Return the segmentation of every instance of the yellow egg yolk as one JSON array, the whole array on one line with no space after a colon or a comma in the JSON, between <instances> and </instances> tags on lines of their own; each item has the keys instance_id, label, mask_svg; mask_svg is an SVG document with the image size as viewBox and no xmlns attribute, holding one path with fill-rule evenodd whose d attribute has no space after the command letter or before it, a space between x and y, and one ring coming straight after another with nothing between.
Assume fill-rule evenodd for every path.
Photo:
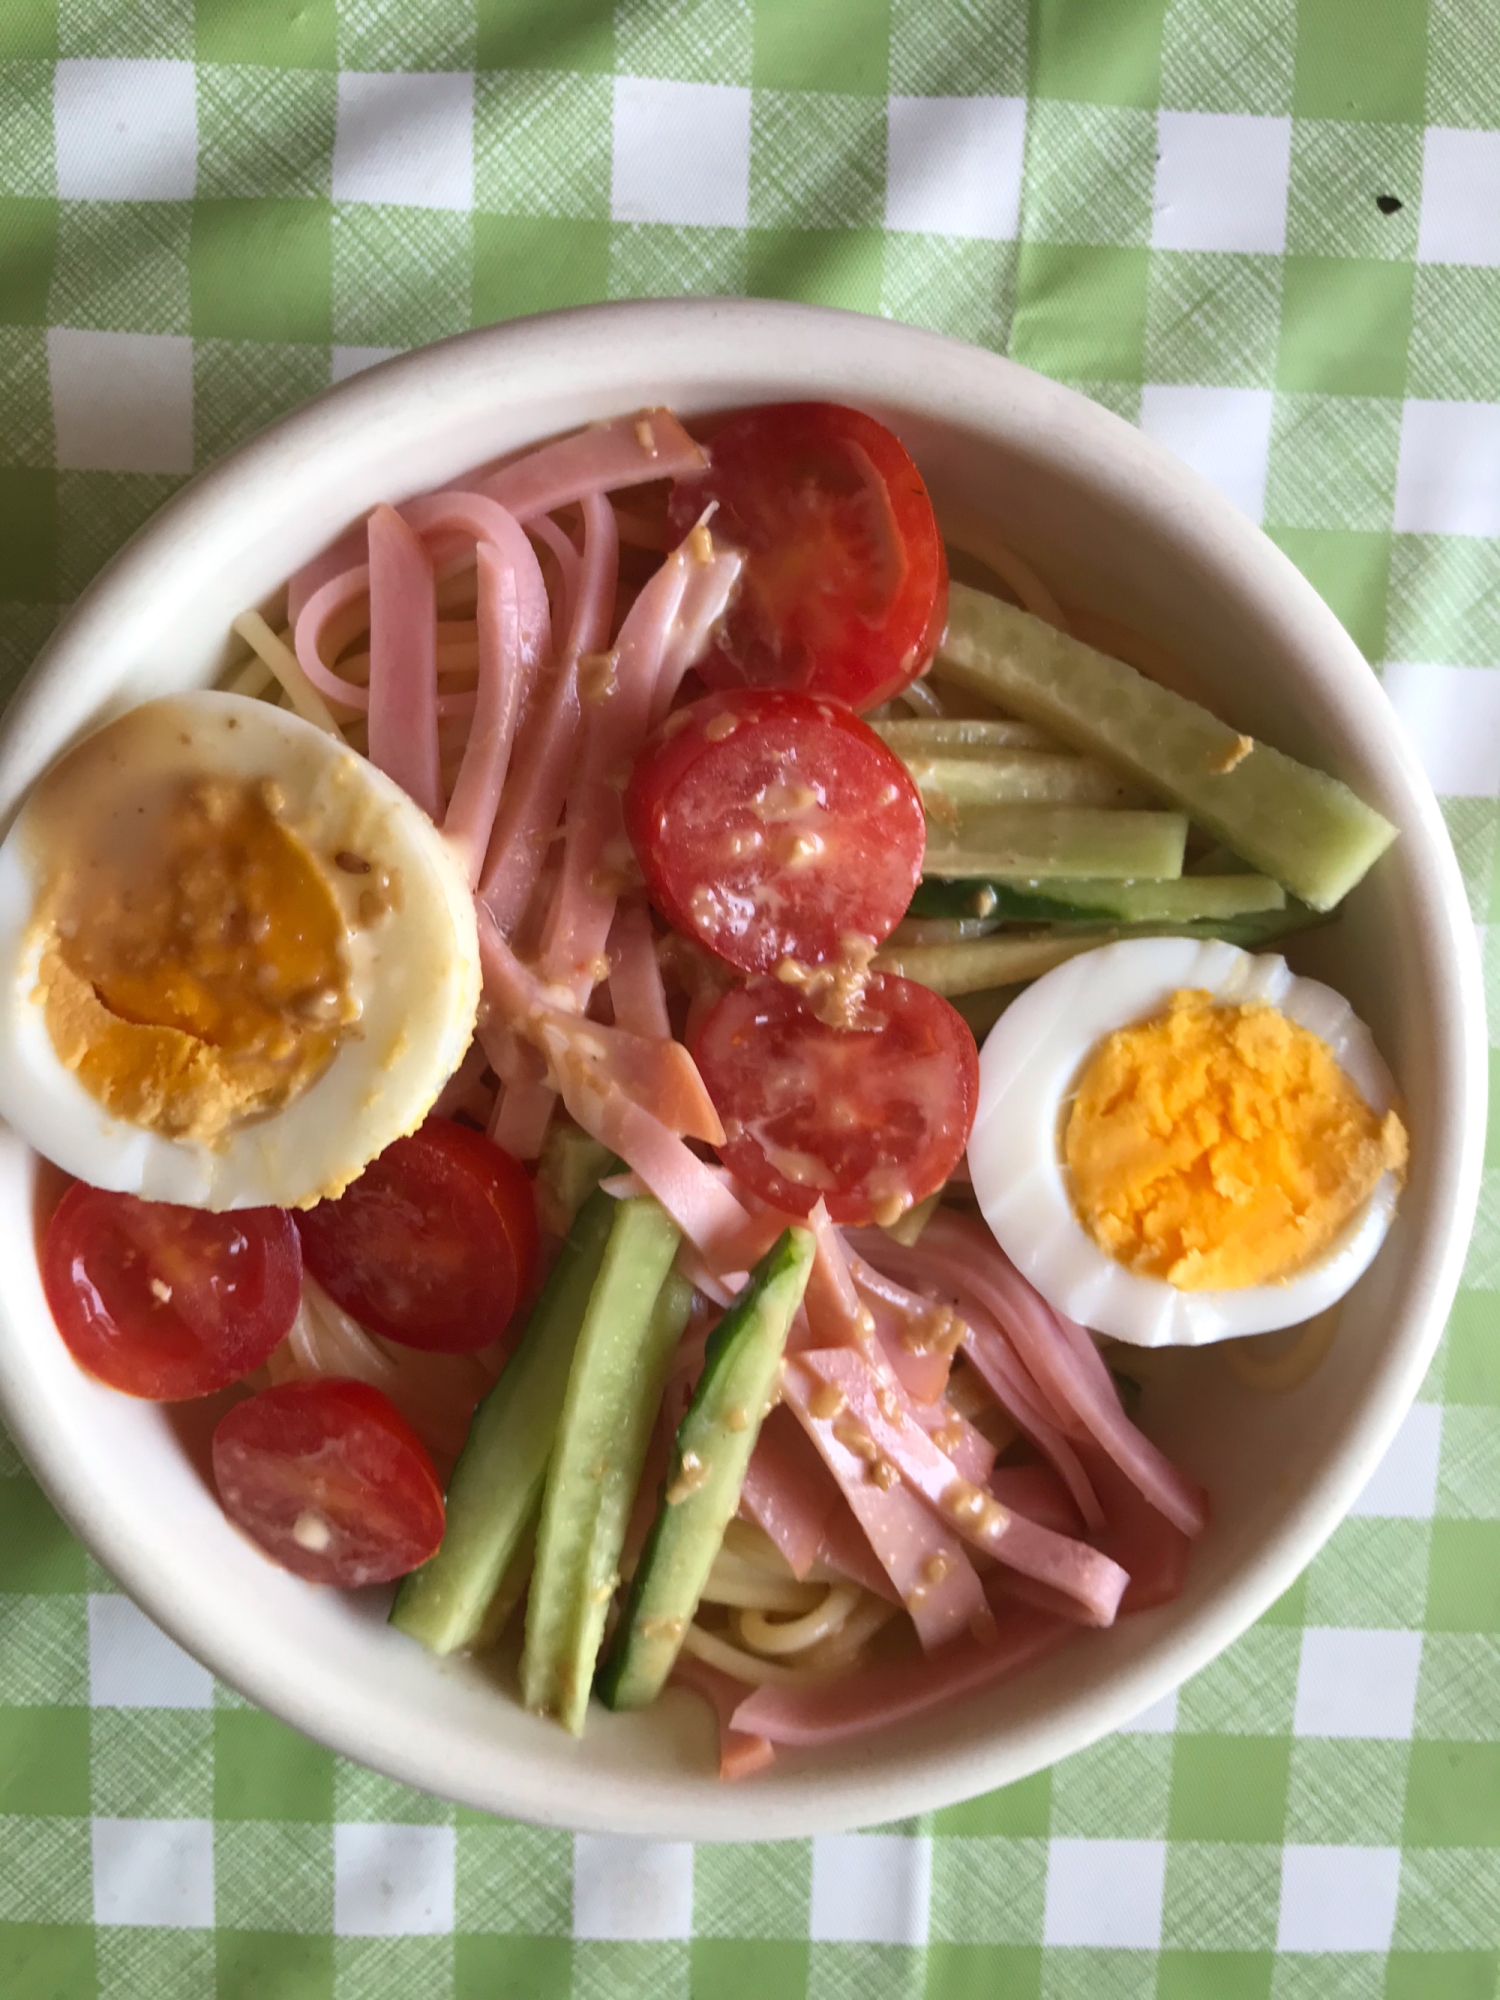
<instances>
[{"instance_id":1,"label":"yellow egg yolk","mask_svg":"<svg viewBox=\"0 0 1500 2000\"><path fill-rule=\"evenodd\" d=\"M214 1143L240 1122L281 1109L302 1093L325 1066L357 1009L347 986L342 917L326 880L300 839L276 817L281 802L275 784L217 777L157 784L100 829L76 838L53 874L40 916L48 929L38 977L48 1031L59 1058L112 1115L162 1134Z\"/></svg>"},{"instance_id":2,"label":"yellow egg yolk","mask_svg":"<svg viewBox=\"0 0 1500 2000\"><path fill-rule=\"evenodd\" d=\"M1217 1005L1206 991L1182 991L1159 1016L1108 1035L1086 1061L1066 1123L1063 1148L1077 1214L1097 1244L1127 1268L1186 1290L1233 1289L1286 1279L1324 1251L1365 1202L1385 1170L1405 1171L1407 1135L1394 1111L1378 1118L1320 1038L1267 1004Z\"/></svg>"}]
</instances>

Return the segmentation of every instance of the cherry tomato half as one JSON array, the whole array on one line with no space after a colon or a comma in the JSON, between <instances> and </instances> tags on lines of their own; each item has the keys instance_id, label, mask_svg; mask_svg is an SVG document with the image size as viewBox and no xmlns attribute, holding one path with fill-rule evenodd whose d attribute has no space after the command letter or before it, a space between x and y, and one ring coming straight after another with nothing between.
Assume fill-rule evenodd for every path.
<instances>
[{"instance_id":1,"label":"cherry tomato half","mask_svg":"<svg viewBox=\"0 0 1500 2000\"><path fill-rule=\"evenodd\" d=\"M488 1345L501 1336L529 1282L538 1243L530 1179L517 1161L483 1135L443 1118L430 1118L418 1131L391 1144L340 1197L296 1213L306 1265L335 1301L371 1332L431 1352L468 1352Z\"/></svg>"},{"instance_id":2,"label":"cherry tomato half","mask_svg":"<svg viewBox=\"0 0 1500 2000\"><path fill-rule=\"evenodd\" d=\"M869 1028L847 1029L824 1024L800 994L776 981L760 980L726 994L706 1018L693 1049L701 1075L727 1129L720 1157L754 1192L785 1213L808 1213L821 1195L835 1223L857 1225L883 1218L937 1190L949 1176L967 1144L978 1098L978 1059L973 1034L953 1008L932 990L894 975L875 975L864 995Z\"/></svg>"},{"instance_id":3,"label":"cherry tomato half","mask_svg":"<svg viewBox=\"0 0 1500 2000\"><path fill-rule=\"evenodd\" d=\"M290 1329L300 1298L301 1258L296 1229L286 1212L270 1207L213 1213L94 1188L80 1182L69 1188L47 1224L40 1263L44 1291L60 1334L78 1364L113 1388L147 1400L176 1401L207 1395L239 1380L264 1362Z\"/></svg>"},{"instance_id":4,"label":"cherry tomato half","mask_svg":"<svg viewBox=\"0 0 1500 2000\"><path fill-rule=\"evenodd\" d=\"M686 535L711 502L717 502L712 533L747 553L738 595L699 671L712 687L742 684L796 688L844 701L858 710L873 707L899 691L925 667L941 636L947 613L947 558L927 491L911 457L889 429L860 411L828 403L761 406L736 415L712 435L707 470L672 487L668 523L677 540Z\"/></svg>"},{"instance_id":5,"label":"cherry tomato half","mask_svg":"<svg viewBox=\"0 0 1500 2000\"><path fill-rule=\"evenodd\" d=\"M836 958L848 933L881 942L903 917L919 879L926 840L921 800L906 767L868 726L841 704L790 691L741 689L708 696L674 715L638 758L625 799L626 823L654 902L676 927L745 972L770 971L787 956L813 965Z\"/></svg>"},{"instance_id":6,"label":"cherry tomato half","mask_svg":"<svg viewBox=\"0 0 1500 2000\"><path fill-rule=\"evenodd\" d=\"M236 1405L219 1422L212 1441L213 1476L225 1511L276 1563L311 1582L354 1587L392 1580L426 1560L440 1544L446 1519L442 1490L430 1457L411 1427L384 1395L361 1381L326 1378L280 1384Z\"/></svg>"}]
</instances>

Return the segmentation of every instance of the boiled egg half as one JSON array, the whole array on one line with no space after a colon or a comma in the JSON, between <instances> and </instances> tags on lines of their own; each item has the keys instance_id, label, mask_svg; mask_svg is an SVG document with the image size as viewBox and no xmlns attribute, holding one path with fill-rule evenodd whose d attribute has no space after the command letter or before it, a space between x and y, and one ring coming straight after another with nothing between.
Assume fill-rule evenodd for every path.
<instances>
[{"instance_id":1,"label":"boiled egg half","mask_svg":"<svg viewBox=\"0 0 1500 2000\"><path fill-rule=\"evenodd\" d=\"M396 785L338 738L263 702L203 691L151 701L107 724L68 752L30 792L0 850L0 1112L43 1156L92 1185L200 1207L303 1206L340 1192L383 1147L419 1124L471 1041L480 986L474 912L463 874L435 826Z\"/></svg>"},{"instance_id":2,"label":"boiled egg half","mask_svg":"<svg viewBox=\"0 0 1500 2000\"><path fill-rule=\"evenodd\" d=\"M981 1050L979 1103L968 1156L976 1198L999 1245L1055 1309L1098 1332L1143 1346L1194 1345L1300 1324L1339 1300L1374 1259L1391 1223L1406 1165L1406 1136L1396 1109L1396 1088L1368 1030L1333 988L1294 975L1280 956L1254 956L1227 943L1155 937L1124 941L1079 955L1039 979L1011 1003Z\"/></svg>"}]
</instances>

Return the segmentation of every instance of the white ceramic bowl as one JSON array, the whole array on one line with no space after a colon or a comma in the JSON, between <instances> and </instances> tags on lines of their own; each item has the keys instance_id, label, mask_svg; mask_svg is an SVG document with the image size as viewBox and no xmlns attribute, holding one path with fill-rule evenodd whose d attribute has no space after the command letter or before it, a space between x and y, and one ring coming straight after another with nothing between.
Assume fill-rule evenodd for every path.
<instances>
[{"instance_id":1,"label":"white ceramic bowl","mask_svg":"<svg viewBox=\"0 0 1500 2000\"><path fill-rule=\"evenodd\" d=\"M45 1312L32 1241L34 1159L0 1131L0 1407L41 1482L76 1532L155 1620L225 1680L318 1739L393 1776L481 1808L580 1829L711 1839L800 1835L886 1820L1020 1778L1097 1738L1201 1668L1292 1582L1362 1486L1417 1390L1455 1288L1475 1206L1486 1092L1481 990L1469 911L1435 800L1376 681L1337 621L1286 559L1205 482L1102 408L991 355L900 325L805 307L753 302L686 301L592 308L480 331L384 365L341 386L224 460L165 508L94 584L48 647L0 731L0 816L81 728L148 695L210 680L226 662L228 623L378 499L401 499L528 441L619 411L661 402L684 412L809 396L859 403L889 420L915 454L940 506L988 519L1071 599L1120 616L1199 665L1206 695L1241 727L1335 771L1400 825L1403 837L1351 899L1339 924L1292 955L1349 994L1400 1079L1409 1105L1414 1167L1400 1218L1379 1260L1347 1301L1330 1359L1294 1394L1267 1398L1240 1386L1212 1355L1193 1355L1144 1402L1145 1427L1211 1488L1216 1513L1178 1602L1079 1641L1035 1672L917 1724L819 1758L788 1753L749 1785L718 1784L708 1710L680 1691L639 1717L594 1713L582 1743L524 1713L482 1665L436 1661L383 1624L384 1600L314 1591L264 1561L225 1521L201 1468L211 1411L143 1405L89 1382L73 1365Z\"/></svg>"}]
</instances>

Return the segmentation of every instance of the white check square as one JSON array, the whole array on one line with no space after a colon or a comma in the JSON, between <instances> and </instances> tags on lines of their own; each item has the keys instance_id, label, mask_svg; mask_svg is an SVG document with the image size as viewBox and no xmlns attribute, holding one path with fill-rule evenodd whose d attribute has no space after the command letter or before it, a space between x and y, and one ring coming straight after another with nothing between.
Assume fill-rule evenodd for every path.
<instances>
[{"instance_id":1,"label":"white check square","mask_svg":"<svg viewBox=\"0 0 1500 2000\"><path fill-rule=\"evenodd\" d=\"M1500 674L1487 667L1467 667L1433 663L1389 662L1382 669L1382 686L1405 726L1433 789L1441 797L1500 798ZM1432 1410L1429 1426L1435 1432L1430 1451L1430 1469L1425 1455L1419 1469L1420 1484L1410 1498L1418 1504L1402 1505L1410 1478L1403 1469L1397 1497L1388 1492L1387 1465L1403 1442L1400 1435L1355 1505L1353 1512L1430 1515L1434 1511L1442 1412L1437 1406L1417 1405L1416 1409Z\"/></svg>"},{"instance_id":2,"label":"white check square","mask_svg":"<svg viewBox=\"0 0 1500 2000\"><path fill-rule=\"evenodd\" d=\"M336 345L331 350L331 379L333 383L340 383L365 370L393 357L403 350L393 347Z\"/></svg>"},{"instance_id":3,"label":"white check square","mask_svg":"<svg viewBox=\"0 0 1500 2000\"><path fill-rule=\"evenodd\" d=\"M195 194L197 150L195 67L190 61L142 59L65 59L55 64L53 106L57 191L62 199L113 201L187 200Z\"/></svg>"},{"instance_id":4,"label":"white check square","mask_svg":"<svg viewBox=\"0 0 1500 2000\"><path fill-rule=\"evenodd\" d=\"M1180 385L1147 385L1142 392L1140 424L1143 430L1199 472L1256 523L1263 515L1274 399L1271 390Z\"/></svg>"},{"instance_id":5,"label":"white check square","mask_svg":"<svg viewBox=\"0 0 1500 2000\"><path fill-rule=\"evenodd\" d=\"M209 1820L155 1820L95 1818L91 1824L93 1919L98 1925L176 1929L208 1929L215 1923L213 1826Z\"/></svg>"},{"instance_id":6,"label":"white check square","mask_svg":"<svg viewBox=\"0 0 1500 2000\"><path fill-rule=\"evenodd\" d=\"M626 76L615 79L613 101L612 217L618 222L748 227L751 97L748 88Z\"/></svg>"},{"instance_id":7,"label":"white check square","mask_svg":"<svg viewBox=\"0 0 1500 2000\"><path fill-rule=\"evenodd\" d=\"M334 1933L341 1936L389 1937L449 1934L454 1924L456 1837L453 1827L384 1823L341 1823L334 1826Z\"/></svg>"},{"instance_id":8,"label":"white check square","mask_svg":"<svg viewBox=\"0 0 1500 2000\"><path fill-rule=\"evenodd\" d=\"M888 103L886 226L891 230L987 240L1011 240L1017 236L1026 134L1026 99L991 96L936 98L895 96Z\"/></svg>"},{"instance_id":9,"label":"white check square","mask_svg":"<svg viewBox=\"0 0 1500 2000\"><path fill-rule=\"evenodd\" d=\"M1401 1852L1397 1848L1293 1845L1283 1849L1277 1949L1284 1952L1385 1952L1389 1948L1395 1921L1400 1875Z\"/></svg>"},{"instance_id":10,"label":"white check square","mask_svg":"<svg viewBox=\"0 0 1500 2000\"><path fill-rule=\"evenodd\" d=\"M1350 1514L1365 1517L1431 1519L1435 1510L1444 1412L1439 1404L1417 1403L1408 1411L1387 1451L1350 1509ZM1483 796L1500 791L1500 684L1500 678L1485 670L1421 667L1414 671L1423 678L1422 701L1431 701L1443 717L1445 749L1456 761L1478 759L1487 748L1492 779ZM1386 693L1410 728L1419 700L1408 670L1386 668L1383 677ZM1448 772L1430 768L1428 774L1437 793L1450 795L1463 789L1445 782Z\"/></svg>"},{"instance_id":11,"label":"white check square","mask_svg":"<svg viewBox=\"0 0 1500 2000\"><path fill-rule=\"evenodd\" d=\"M1307 1628L1302 1635L1293 1728L1296 1736L1410 1740L1422 1653L1422 1634L1415 1631Z\"/></svg>"},{"instance_id":12,"label":"white check square","mask_svg":"<svg viewBox=\"0 0 1500 2000\"><path fill-rule=\"evenodd\" d=\"M573 1855L573 1936L582 1939L617 1941L687 1940L692 1934L693 1890L693 1850L690 1843L653 1841L616 1836L575 1836Z\"/></svg>"},{"instance_id":13,"label":"white check square","mask_svg":"<svg viewBox=\"0 0 1500 2000\"><path fill-rule=\"evenodd\" d=\"M1049 1841L1043 1937L1044 1945L1154 1950L1160 1947L1165 1873L1165 1841L1155 1840L1104 1840L1055 1837Z\"/></svg>"},{"instance_id":14,"label":"white check square","mask_svg":"<svg viewBox=\"0 0 1500 2000\"><path fill-rule=\"evenodd\" d=\"M927 1942L932 1862L931 1839L898 1835L864 1834L818 1837L813 1840L809 1935L815 1941L921 1946Z\"/></svg>"},{"instance_id":15,"label":"white check square","mask_svg":"<svg viewBox=\"0 0 1500 2000\"><path fill-rule=\"evenodd\" d=\"M49 371L58 467L69 469L150 473L187 473L193 466L193 344L188 336L128 333L53 327L48 334Z\"/></svg>"},{"instance_id":16,"label":"white check square","mask_svg":"<svg viewBox=\"0 0 1500 2000\"><path fill-rule=\"evenodd\" d=\"M1394 526L1397 533L1438 534L1490 537L1500 535L1500 404L1484 402L1407 400L1403 406L1394 507Z\"/></svg>"},{"instance_id":17,"label":"white check square","mask_svg":"<svg viewBox=\"0 0 1500 2000\"><path fill-rule=\"evenodd\" d=\"M1158 148L1153 205L1152 246L1160 249L1280 254L1285 246L1291 131L1291 118L1163 110L1158 113Z\"/></svg>"},{"instance_id":18,"label":"white check square","mask_svg":"<svg viewBox=\"0 0 1500 2000\"><path fill-rule=\"evenodd\" d=\"M332 195L338 201L467 211L473 204L473 75L466 73L343 73L338 78L337 124L332 167Z\"/></svg>"},{"instance_id":19,"label":"white check square","mask_svg":"<svg viewBox=\"0 0 1500 2000\"><path fill-rule=\"evenodd\" d=\"M1128 1735L1139 1734L1171 1735L1176 1729L1178 1712L1178 1691L1173 1690L1120 1726L1119 1733Z\"/></svg>"},{"instance_id":20,"label":"white check square","mask_svg":"<svg viewBox=\"0 0 1500 2000\"><path fill-rule=\"evenodd\" d=\"M90 1703L95 1707L205 1709L212 1705L212 1675L163 1633L129 1598L97 1593L87 1599Z\"/></svg>"},{"instance_id":21,"label":"white check square","mask_svg":"<svg viewBox=\"0 0 1500 2000\"><path fill-rule=\"evenodd\" d=\"M1419 262L1500 267L1500 132L1432 127L1425 131L1422 196L1418 243Z\"/></svg>"}]
</instances>

